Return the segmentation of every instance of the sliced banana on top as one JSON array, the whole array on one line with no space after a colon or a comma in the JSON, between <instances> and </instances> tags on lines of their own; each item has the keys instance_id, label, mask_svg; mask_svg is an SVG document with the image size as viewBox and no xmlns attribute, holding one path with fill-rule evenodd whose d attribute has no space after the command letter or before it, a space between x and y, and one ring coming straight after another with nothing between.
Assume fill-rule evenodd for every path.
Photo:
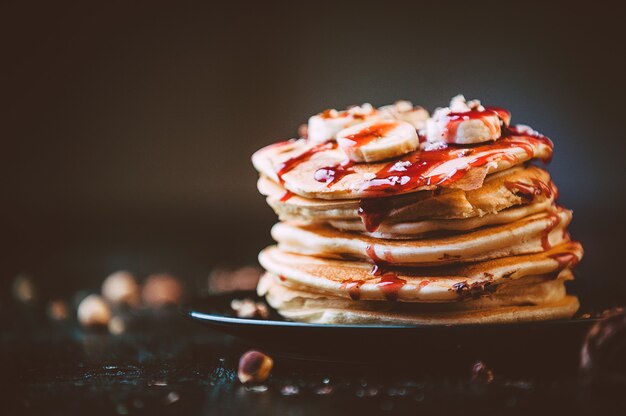
<instances>
[{"instance_id":1,"label":"sliced banana on top","mask_svg":"<svg viewBox=\"0 0 626 416\"><path fill-rule=\"evenodd\" d=\"M343 129L339 132L336 139L339 146L345 153L349 159L355 162L374 162L399 156L412 152L419 148L419 139L415 127L410 123L398 120L372 120Z\"/></svg>"},{"instance_id":2,"label":"sliced banana on top","mask_svg":"<svg viewBox=\"0 0 626 416\"><path fill-rule=\"evenodd\" d=\"M380 112L389 114L395 119L407 122L413 125L416 130L420 130L425 128L427 119L429 118L429 114L427 110L420 106L414 106L410 101L400 100L391 105L383 106L379 108Z\"/></svg>"},{"instance_id":3,"label":"sliced banana on top","mask_svg":"<svg viewBox=\"0 0 626 416\"><path fill-rule=\"evenodd\" d=\"M309 118L308 125L308 140L312 143L321 143L335 139L337 134L344 128L366 121L393 118L390 114L384 113L375 108L370 104L366 103L361 106L355 106L342 111L338 111L334 109L330 109Z\"/></svg>"},{"instance_id":4,"label":"sliced banana on top","mask_svg":"<svg viewBox=\"0 0 626 416\"><path fill-rule=\"evenodd\" d=\"M429 142L438 142L442 141L447 143L466 144L480 143L499 139L502 134L502 126L508 126L510 119L510 113L506 110L494 107L483 107L478 100L466 101L462 95L458 95L452 98L449 108L437 108L433 114L432 118L427 121L426 132L426 137Z\"/></svg>"}]
</instances>

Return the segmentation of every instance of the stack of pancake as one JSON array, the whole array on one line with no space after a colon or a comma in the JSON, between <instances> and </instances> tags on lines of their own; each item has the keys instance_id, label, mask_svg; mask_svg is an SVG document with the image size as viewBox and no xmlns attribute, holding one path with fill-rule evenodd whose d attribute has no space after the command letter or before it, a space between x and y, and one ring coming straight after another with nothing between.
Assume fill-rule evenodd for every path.
<instances>
[{"instance_id":1,"label":"stack of pancake","mask_svg":"<svg viewBox=\"0 0 626 416\"><path fill-rule=\"evenodd\" d=\"M529 163L533 158L548 162L552 155L552 141L527 127L510 125L508 111L455 97L449 107L435 110L431 118L426 111L403 102L377 109L365 105L342 111L328 110L310 118L306 137L270 145L253 154L253 164L260 174L258 188L281 221L272 228L272 235L278 244L264 249L258 257L266 272L258 284L258 293L286 319L317 323L459 324L525 321L571 317L578 309L578 299L566 293L565 282L573 277L571 269L582 258L582 245L570 239L567 229L573 214L555 203L558 192L547 171ZM408 133L407 124L416 131Z\"/></svg>"}]
</instances>

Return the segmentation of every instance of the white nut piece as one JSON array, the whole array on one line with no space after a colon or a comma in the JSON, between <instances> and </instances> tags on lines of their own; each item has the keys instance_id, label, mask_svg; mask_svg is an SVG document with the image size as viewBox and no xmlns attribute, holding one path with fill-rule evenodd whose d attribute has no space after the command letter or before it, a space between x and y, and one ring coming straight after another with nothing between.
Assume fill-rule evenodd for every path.
<instances>
[{"instance_id":1,"label":"white nut piece","mask_svg":"<svg viewBox=\"0 0 626 416\"><path fill-rule=\"evenodd\" d=\"M309 118L307 132L309 142L316 144L334 140L338 132L347 127L369 120L385 118L391 118L389 114L382 113L376 109L370 104L366 103L361 106L355 106L343 111L338 111L334 109L329 109L322 112Z\"/></svg>"},{"instance_id":2,"label":"white nut piece","mask_svg":"<svg viewBox=\"0 0 626 416\"><path fill-rule=\"evenodd\" d=\"M118 271L108 276L103 282L101 290L102 296L108 301L115 304L125 304L135 306L139 304L140 298L140 288L134 276L129 271Z\"/></svg>"},{"instance_id":3,"label":"white nut piece","mask_svg":"<svg viewBox=\"0 0 626 416\"><path fill-rule=\"evenodd\" d=\"M108 305L102 297L96 294L92 294L84 298L78 306L77 315L79 323L85 327L106 326L111 318L111 311Z\"/></svg>"},{"instance_id":4,"label":"white nut piece","mask_svg":"<svg viewBox=\"0 0 626 416\"><path fill-rule=\"evenodd\" d=\"M400 156L416 150L419 146L419 140L416 129L409 123L397 120L375 120L362 123L345 129L338 133L337 138L338 145L344 152L349 159L355 162L374 162Z\"/></svg>"},{"instance_id":5,"label":"white nut piece","mask_svg":"<svg viewBox=\"0 0 626 416\"><path fill-rule=\"evenodd\" d=\"M466 101L462 94L452 98L450 106L445 108L438 108L433 114L432 118L426 122L426 137L429 142L440 142L460 144L474 144L497 140L502 136L502 125L507 126L510 120L510 113L504 109L493 107L483 107L478 100Z\"/></svg>"},{"instance_id":6,"label":"white nut piece","mask_svg":"<svg viewBox=\"0 0 626 416\"><path fill-rule=\"evenodd\" d=\"M183 288L180 282L174 276L167 274L155 274L148 277L145 282L142 292L142 299L146 305L154 307L162 307L168 305L175 305L180 303L183 295Z\"/></svg>"}]
</instances>

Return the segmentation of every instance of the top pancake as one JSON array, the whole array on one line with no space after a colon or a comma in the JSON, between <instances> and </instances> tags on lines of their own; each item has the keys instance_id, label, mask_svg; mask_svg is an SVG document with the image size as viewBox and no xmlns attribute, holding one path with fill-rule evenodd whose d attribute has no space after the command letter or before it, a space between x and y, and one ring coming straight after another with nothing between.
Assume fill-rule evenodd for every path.
<instances>
[{"instance_id":1,"label":"top pancake","mask_svg":"<svg viewBox=\"0 0 626 416\"><path fill-rule=\"evenodd\" d=\"M532 136L521 135L502 138L490 144L470 147L453 147L443 150L419 150L385 163L368 163L356 164L350 168L353 172L328 185L315 179L315 172L320 169L338 165L345 161L345 154L335 146L329 145L314 152L314 146L303 139L275 144L261 149L253 155L252 160L255 167L259 172L277 182L283 182L286 189L296 194L307 198L330 199L347 199L368 198L401 194L443 187L469 190L481 187L487 174L504 170L533 158L550 159L552 152L551 142ZM285 162L293 161L308 152L310 156L296 163L279 177L277 173ZM411 169L425 163L428 168L413 175ZM438 156L445 153L446 157L437 162Z\"/></svg>"},{"instance_id":2,"label":"top pancake","mask_svg":"<svg viewBox=\"0 0 626 416\"><path fill-rule=\"evenodd\" d=\"M538 167L531 166L518 166L487 176L482 187L472 190L444 189L440 192L425 191L375 200L386 215L382 223L392 223L431 219L460 219L478 217L488 214L493 214L511 207L540 203L550 205L557 193L557 189L551 181L548 172ZM360 200L326 200L305 198L297 195L284 199L286 189L266 176L261 176L257 184L259 191L267 197L267 201L282 221L294 221L300 223L311 223L344 220L362 221L358 211L361 205Z\"/></svg>"}]
</instances>

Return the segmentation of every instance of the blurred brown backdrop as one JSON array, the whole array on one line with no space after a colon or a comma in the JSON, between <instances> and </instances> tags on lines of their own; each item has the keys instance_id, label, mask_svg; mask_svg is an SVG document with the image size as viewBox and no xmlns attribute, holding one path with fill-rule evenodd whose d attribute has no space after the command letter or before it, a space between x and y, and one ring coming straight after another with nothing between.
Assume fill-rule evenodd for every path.
<instances>
[{"instance_id":1,"label":"blurred brown backdrop","mask_svg":"<svg viewBox=\"0 0 626 416\"><path fill-rule=\"evenodd\" d=\"M571 233L585 244L588 253L579 273L579 286L614 303L625 299L626 284L620 275L626 200L623 190L625 137L623 131L624 55L621 49L621 14L607 6L518 2L315 2L103 2L99 5L76 2L6 3L2 6L2 115L1 188L2 282L8 282L18 271L30 271L56 292L96 283L110 271L124 267L141 274L164 269L200 282L214 265L254 264L257 250L270 242L269 228L276 218L255 190L256 175L248 160L253 151L265 144L294 135L297 125L324 108L367 102L382 105L403 97L432 109L458 93L511 109L514 122L529 124L555 140L555 157L550 169L561 192L560 202L576 211Z\"/></svg>"}]
</instances>

